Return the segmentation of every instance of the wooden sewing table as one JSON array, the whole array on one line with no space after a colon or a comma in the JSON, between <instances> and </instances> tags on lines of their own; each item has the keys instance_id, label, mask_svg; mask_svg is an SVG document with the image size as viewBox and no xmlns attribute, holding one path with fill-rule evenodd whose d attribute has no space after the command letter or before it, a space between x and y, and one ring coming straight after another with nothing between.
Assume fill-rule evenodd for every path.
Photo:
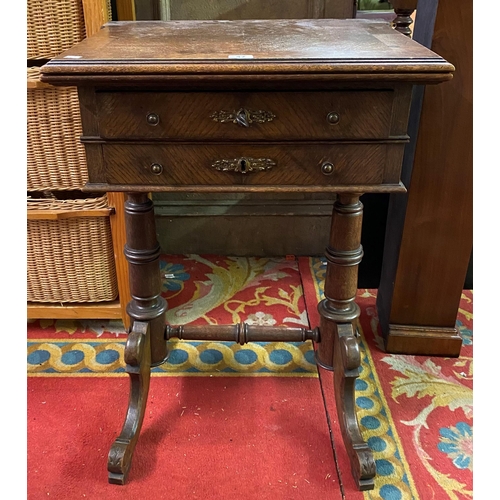
<instances>
[{"instance_id":1,"label":"wooden sewing table","mask_svg":"<svg viewBox=\"0 0 500 500\"><path fill-rule=\"evenodd\" d=\"M151 367L164 363L168 356L167 340L173 338L245 342L256 341L314 341L317 364L335 371L335 396L344 443L349 454L353 474L360 489L372 489L376 468L371 451L363 440L356 417L354 383L359 371L360 359L356 327L360 309L355 302L358 266L363 255L360 239L363 206L359 199L362 193L405 192L400 177L413 84L435 84L452 78L453 65L380 21L319 19L313 20L113 22L42 67L42 80L51 84L78 87L89 178L86 189L93 192L124 191L127 241L124 251L129 264L132 301L128 306L132 327L126 344L125 360L131 383L129 405L122 431L112 446L108 458L109 482L124 484L145 412ZM174 326L165 324L166 301L160 295L159 246L156 238L153 205L147 193L155 191L222 192L336 192L330 239L326 252L327 268L324 299L319 303L320 325L315 329L252 326L245 324L222 326Z\"/></svg>"}]
</instances>

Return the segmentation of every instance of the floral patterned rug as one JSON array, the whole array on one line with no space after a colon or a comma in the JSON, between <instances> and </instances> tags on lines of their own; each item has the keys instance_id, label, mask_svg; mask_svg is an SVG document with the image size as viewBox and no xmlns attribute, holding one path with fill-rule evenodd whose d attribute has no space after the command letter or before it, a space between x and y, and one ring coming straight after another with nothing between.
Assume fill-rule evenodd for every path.
<instances>
[{"instance_id":1,"label":"floral patterned rug","mask_svg":"<svg viewBox=\"0 0 500 500\"><path fill-rule=\"evenodd\" d=\"M319 377L325 403L325 417L330 425L340 487L344 498L396 500L403 499L471 499L472 492L472 290L463 292L457 325L463 338L462 355L456 359L393 355L384 353L376 309L376 290L358 290L358 303L361 308L361 335L362 367L356 386L356 401L362 434L374 453L377 467L376 490L362 493L356 491L340 438L333 396L333 379L329 372L319 371ZM162 256L161 267L163 294L169 305L167 321L172 324L224 324L242 322L259 325L281 325L315 327L318 323L317 302L322 296L325 262L318 258L241 258L190 255L186 256ZM120 321L100 321L36 320L28 323L28 377L125 377L123 356L126 334ZM153 369L153 377L176 376L287 377L318 378L312 343L253 343L242 346L233 343L170 341L170 357L167 363Z\"/></svg>"},{"instance_id":2,"label":"floral patterned rug","mask_svg":"<svg viewBox=\"0 0 500 500\"><path fill-rule=\"evenodd\" d=\"M360 376L356 382L356 398L358 418L363 436L373 451L377 470L374 490L358 495L349 472L348 460L340 442L335 454L344 472L342 476L346 498L356 498L393 500L406 499L448 499L459 500L472 498L472 413L473 391L472 324L473 291L463 291L457 322L457 326L463 340L460 358L431 357L388 354L384 352L376 305L376 290L358 290L357 301L361 308L361 340L362 362ZM300 259L300 268L303 279L308 314L311 322L317 324L319 317L314 306L322 297L326 265L324 259L314 258ZM327 373L321 370L322 387L327 399L327 410L330 415L335 416L335 403L333 397L333 384ZM340 435L340 429L334 425L334 434Z\"/></svg>"},{"instance_id":3,"label":"floral patterned rug","mask_svg":"<svg viewBox=\"0 0 500 500\"><path fill-rule=\"evenodd\" d=\"M268 325L309 326L297 261L293 259L243 258L191 255L187 256L163 256L160 265L163 287L162 294L168 303L167 321L172 325L195 324L231 324L243 321L255 325ZM28 324L28 372L32 377L62 374L66 376L90 375L126 376L123 357L126 335L121 321L36 320ZM251 343L243 346L228 342L196 342L171 340L169 362L153 369L153 375L201 375L209 373L213 375L287 375L317 377L312 343Z\"/></svg>"}]
</instances>

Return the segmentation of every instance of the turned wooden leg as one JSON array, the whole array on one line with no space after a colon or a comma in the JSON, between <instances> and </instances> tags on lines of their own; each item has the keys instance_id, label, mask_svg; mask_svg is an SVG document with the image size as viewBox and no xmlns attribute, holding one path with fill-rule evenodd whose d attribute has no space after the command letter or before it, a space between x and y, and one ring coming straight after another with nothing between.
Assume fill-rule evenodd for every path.
<instances>
[{"instance_id":1,"label":"turned wooden leg","mask_svg":"<svg viewBox=\"0 0 500 500\"><path fill-rule=\"evenodd\" d=\"M124 251L129 266L130 293L132 298L127 307L127 311L132 321L141 321L150 323L151 347L151 362L153 367L165 362L168 354L167 345L165 339L165 315L167 308L166 300L161 297L161 280L159 266L160 247L157 241L154 214L154 206L152 201L146 193L128 193L125 205L126 243Z\"/></svg>"},{"instance_id":2,"label":"turned wooden leg","mask_svg":"<svg viewBox=\"0 0 500 500\"><path fill-rule=\"evenodd\" d=\"M417 0L391 0L392 6L396 14L396 17L393 23L395 29L406 36L411 37L412 32L410 26L413 22L412 16L417 6Z\"/></svg>"},{"instance_id":3,"label":"turned wooden leg","mask_svg":"<svg viewBox=\"0 0 500 500\"><path fill-rule=\"evenodd\" d=\"M159 268L160 248L156 238L153 204L146 193L129 193L125 205L126 243L124 251L129 267L130 291L132 299L126 308L133 326L128 338L125 353L126 368L131 380L129 404L122 432L111 448L108 459L109 483L124 484L130 465L133 453L143 420L149 386L150 368L164 363L168 355L167 344L165 338L165 315L167 308L166 302L161 296L161 282Z\"/></svg>"},{"instance_id":4,"label":"turned wooden leg","mask_svg":"<svg viewBox=\"0 0 500 500\"><path fill-rule=\"evenodd\" d=\"M359 376L360 356L356 332L360 311L355 301L357 287L358 267L363 255L361 240L361 229L363 206L359 199L359 195L349 194L340 194L334 204L329 245L326 250L327 267L324 292L325 298L318 304L318 310L321 316L320 329L320 342L317 347L316 358L318 365L326 369L334 371L334 381L336 404L343 440L350 459L352 472L360 490L365 490L374 488L375 465L372 453L362 438L357 420L355 404L355 379Z\"/></svg>"},{"instance_id":5,"label":"turned wooden leg","mask_svg":"<svg viewBox=\"0 0 500 500\"><path fill-rule=\"evenodd\" d=\"M123 485L126 480L131 463L132 457L142 424L146 407L150 378L151 356L150 331L148 323L134 322L133 326L128 338L125 351L126 370L130 377L130 391L128 408L124 424L120 434L113 444L108 455L108 479L110 483Z\"/></svg>"}]
</instances>

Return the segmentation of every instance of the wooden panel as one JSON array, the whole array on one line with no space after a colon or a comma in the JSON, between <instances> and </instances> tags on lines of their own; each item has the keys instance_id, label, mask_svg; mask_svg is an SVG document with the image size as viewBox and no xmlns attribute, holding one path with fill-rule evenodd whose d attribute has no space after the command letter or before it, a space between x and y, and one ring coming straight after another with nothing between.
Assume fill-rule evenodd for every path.
<instances>
[{"instance_id":1,"label":"wooden panel","mask_svg":"<svg viewBox=\"0 0 500 500\"><path fill-rule=\"evenodd\" d=\"M304 20L236 21L229 23L218 21L148 22L110 22L94 36L86 39L47 63L41 70L41 80L51 83L78 85L87 79L96 84L107 82L115 85L124 80L129 86L135 83L179 80L184 81L207 79L216 89L218 80L232 76L255 83L257 77L262 80L274 79L283 82L285 73L297 78L360 81L371 81L381 78L384 82L395 80L427 83L445 81L452 77L453 66L436 54L391 29L388 24L361 20L316 19ZM278 36L281 43L275 43Z\"/></svg>"},{"instance_id":2,"label":"wooden panel","mask_svg":"<svg viewBox=\"0 0 500 500\"><path fill-rule=\"evenodd\" d=\"M39 303L32 303L28 302L27 309L27 318L30 319L122 319L120 303L118 301L108 302L94 304L70 304L66 305Z\"/></svg>"},{"instance_id":3,"label":"wooden panel","mask_svg":"<svg viewBox=\"0 0 500 500\"><path fill-rule=\"evenodd\" d=\"M335 92L273 93L258 92L208 93L97 92L97 105L101 137L108 138L116 137L142 139L156 138L202 140L211 139L224 140L303 139L368 138L372 139L389 137L392 101L395 92L389 91L333 91ZM250 126L234 124L238 110L248 110L248 116L244 117ZM159 121L149 125L147 118L153 112ZM338 117L328 117L330 113L337 113Z\"/></svg>"},{"instance_id":4,"label":"wooden panel","mask_svg":"<svg viewBox=\"0 0 500 500\"><path fill-rule=\"evenodd\" d=\"M109 0L82 0L86 33L87 37L91 36L97 32L106 22L110 21L109 16Z\"/></svg>"},{"instance_id":5,"label":"wooden panel","mask_svg":"<svg viewBox=\"0 0 500 500\"><path fill-rule=\"evenodd\" d=\"M426 88L424 97L414 164L401 239L387 246L392 256L384 265L378 301L379 313L388 351L413 354L458 356L462 340L454 328L472 245L472 3L463 1L458 5L440 1L438 5L431 48L453 62L456 67L454 79L441 86ZM389 213L387 232L389 236L397 234L398 228L403 222L399 217L403 209L395 198ZM432 1L422 0L416 19L416 37L420 14L431 8Z\"/></svg>"},{"instance_id":6,"label":"wooden panel","mask_svg":"<svg viewBox=\"0 0 500 500\"><path fill-rule=\"evenodd\" d=\"M115 0L116 4L117 18L120 21L132 21L136 20L135 5L135 0Z\"/></svg>"},{"instance_id":7,"label":"wooden panel","mask_svg":"<svg viewBox=\"0 0 500 500\"><path fill-rule=\"evenodd\" d=\"M114 214L110 217L110 221L117 280L121 314L121 318L127 331L130 327L130 318L127 313L126 308L131 299L129 283L129 270L128 263L124 254L124 249L126 242L126 234L124 208L125 197L123 193L115 193L111 192L107 194L109 206L114 208Z\"/></svg>"},{"instance_id":8,"label":"wooden panel","mask_svg":"<svg viewBox=\"0 0 500 500\"><path fill-rule=\"evenodd\" d=\"M61 210L39 209L41 210L31 209L27 211L27 220L59 220L71 218L92 217L109 217L113 210L109 208L104 208L102 209L80 210L69 209L66 211Z\"/></svg>"},{"instance_id":9,"label":"wooden panel","mask_svg":"<svg viewBox=\"0 0 500 500\"><path fill-rule=\"evenodd\" d=\"M96 94L93 87L78 87L78 94L83 135L96 136L99 132L99 125L97 120L96 105ZM85 151L87 163L88 174L96 183L100 178L100 182L104 182L104 168L102 156L102 149L96 144L86 144Z\"/></svg>"},{"instance_id":10,"label":"wooden panel","mask_svg":"<svg viewBox=\"0 0 500 500\"><path fill-rule=\"evenodd\" d=\"M356 8L357 0L315 0L311 3L321 4L319 5L323 7L319 13L319 17L344 19L345 18L352 18L356 17Z\"/></svg>"},{"instance_id":11,"label":"wooden panel","mask_svg":"<svg viewBox=\"0 0 500 500\"><path fill-rule=\"evenodd\" d=\"M404 144L358 144L354 145L292 144L286 145L263 144L171 145L115 145L107 144L102 147L107 171L106 175L107 181L112 184L185 185L297 185L341 185L358 184L362 193L364 184L375 185L383 183L387 149L399 148L401 157L403 152ZM221 171L212 165L222 160L232 160L236 158L246 158L246 169L250 168L251 158L270 160L260 163L264 165L274 164L269 170L245 173ZM324 162L331 162L334 166L331 175L324 175L321 170ZM151 164L160 164L164 170L158 175L151 172Z\"/></svg>"},{"instance_id":12,"label":"wooden panel","mask_svg":"<svg viewBox=\"0 0 500 500\"><path fill-rule=\"evenodd\" d=\"M355 16L355 0L287 0L285 9L282 0L224 0L216 2L208 0L169 0L170 11L170 19L224 19L228 20L247 19L282 19L287 18L291 19L308 18L350 18Z\"/></svg>"}]
</instances>

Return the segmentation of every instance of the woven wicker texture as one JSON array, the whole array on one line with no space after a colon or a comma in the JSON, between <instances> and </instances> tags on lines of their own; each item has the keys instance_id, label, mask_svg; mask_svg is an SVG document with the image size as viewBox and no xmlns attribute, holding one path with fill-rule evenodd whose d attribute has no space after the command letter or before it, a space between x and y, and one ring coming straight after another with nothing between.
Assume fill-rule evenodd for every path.
<instances>
[{"instance_id":1,"label":"woven wicker texture","mask_svg":"<svg viewBox=\"0 0 500 500\"><path fill-rule=\"evenodd\" d=\"M77 91L75 87L47 87L49 88L28 89L27 108L28 125L27 130L28 148L27 189L31 191L48 189L55 190L67 190L82 189L88 178L87 167L84 147L80 142L82 129ZM39 77L39 68L28 68L28 79L35 80Z\"/></svg>"},{"instance_id":2,"label":"woven wicker texture","mask_svg":"<svg viewBox=\"0 0 500 500\"><path fill-rule=\"evenodd\" d=\"M27 59L49 59L68 49L85 37L85 27L82 0L27 0Z\"/></svg>"},{"instance_id":3,"label":"woven wicker texture","mask_svg":"<svg viewBox=\"0 0 500 500\"><path fill-rule=\"evenodd\" d=\"M113 19L112 14L112 9L111 0L108 0L107 3L107 18L110 22Z\"/></svg>"},{"instance_id":4,"label":"woven wicker texture","mask_svg":"<svg viewBox=\"0 0 500 500\"><path fill-rule=\"evenodd\" d=\"M71 210L75 210L75 217L58 220L28 220L27 241L27 285L29 302L63 303L112 301L118 296L118 290L109 217L77 217L78 210L89 210L107 207L106 196L100 198L80 200L33 200L28 198L28 211L32 209Z\"/></svg>"}]
</instances>

